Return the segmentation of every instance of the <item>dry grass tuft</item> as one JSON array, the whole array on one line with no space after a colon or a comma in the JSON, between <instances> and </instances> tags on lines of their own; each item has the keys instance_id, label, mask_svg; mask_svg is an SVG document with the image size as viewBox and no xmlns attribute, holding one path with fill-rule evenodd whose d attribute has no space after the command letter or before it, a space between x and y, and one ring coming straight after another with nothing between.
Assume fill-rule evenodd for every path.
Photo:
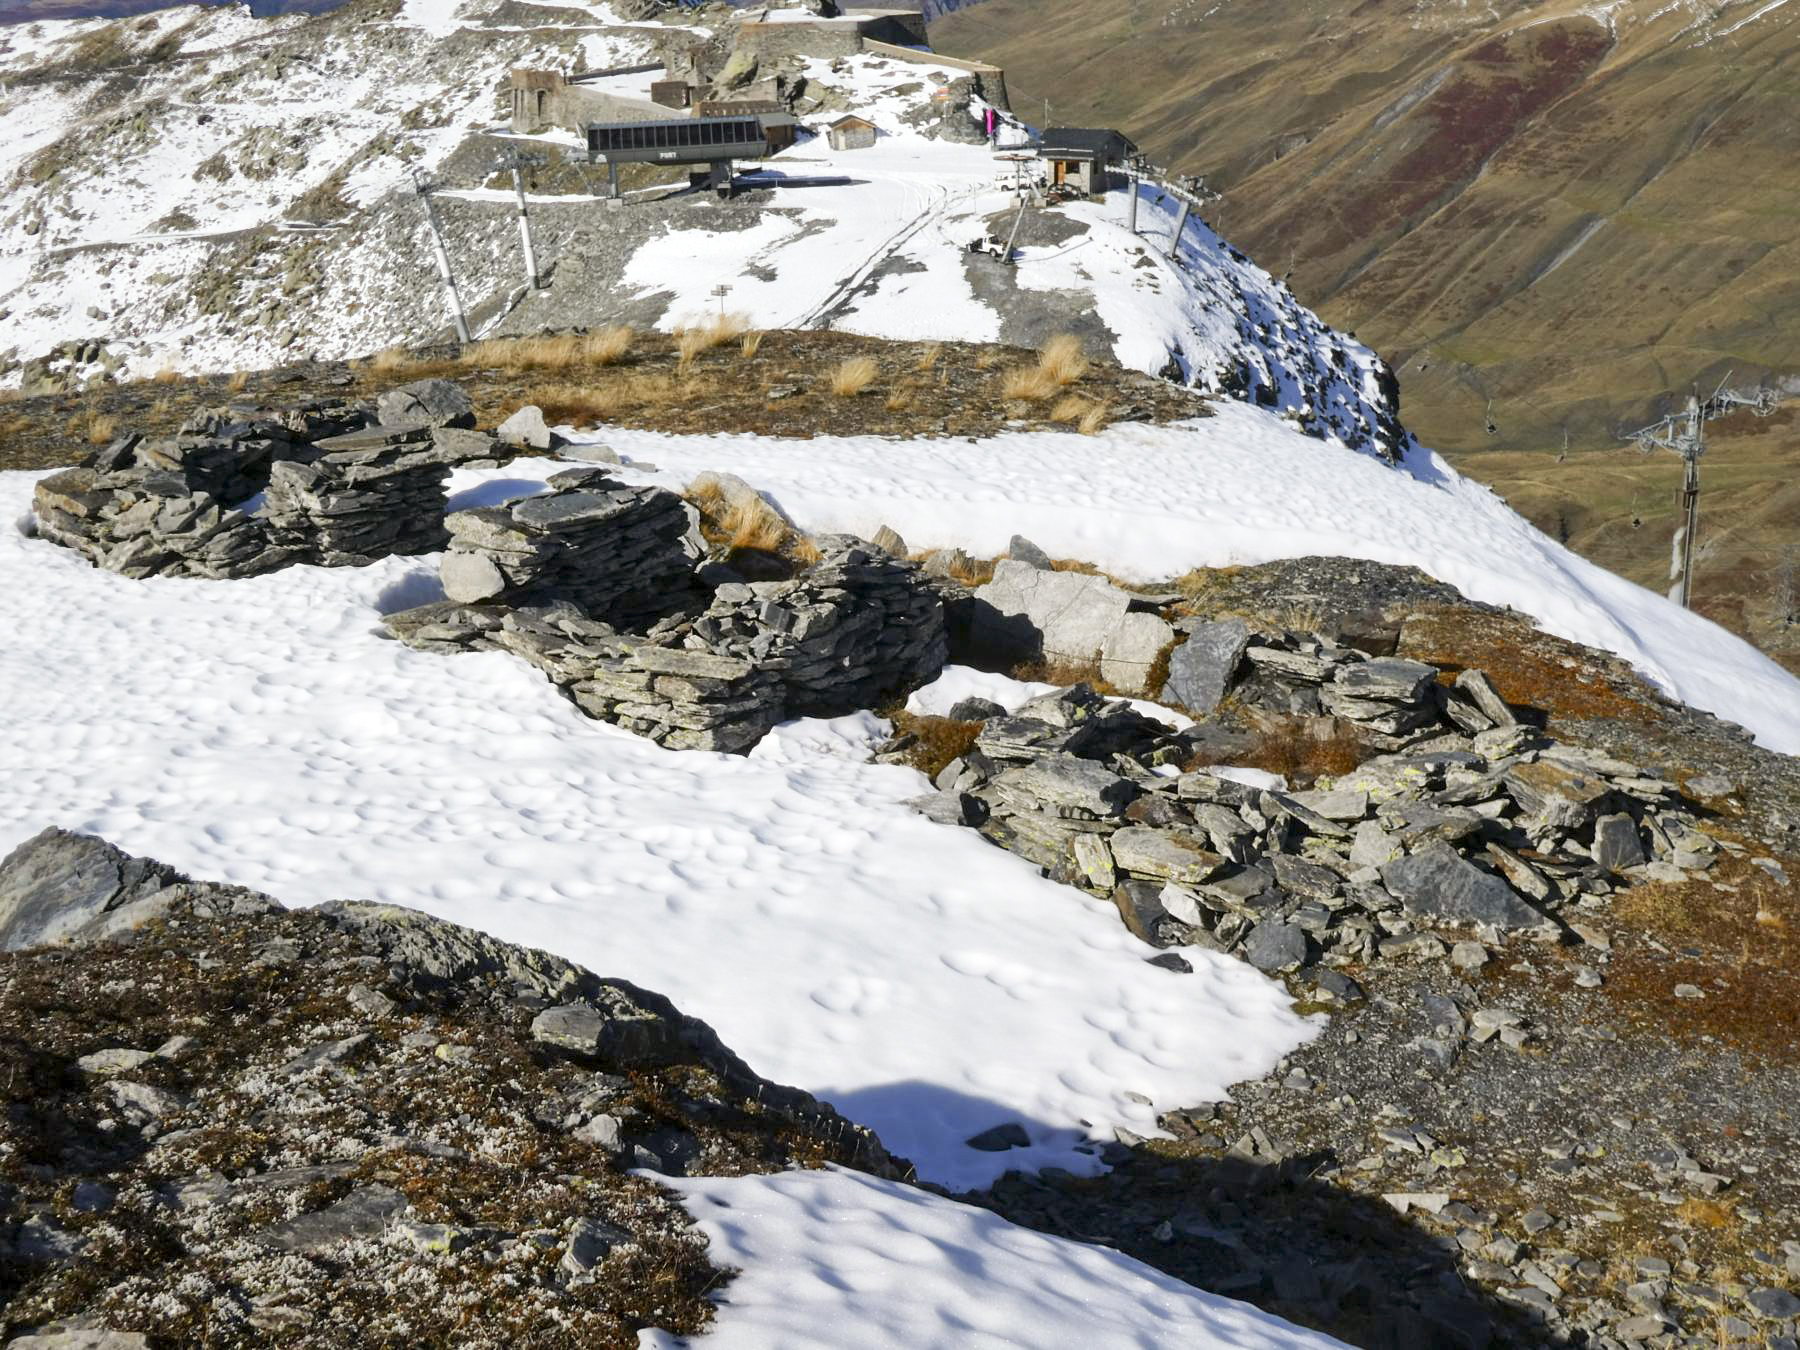
<instances>
[{"instance_id":1,"label":"dry grass tuft","mask_svg":"<svg viewBox=\"0 0 1800 1350\"><path fill-rule=\"evenodd\" d=\"M116 436L118 427L118 418L108 415L90 415L86 433L86 440L93 445L103 445L112 441Z\"/></svg>"},{"instance_id":2,"label":"dry grass tuft","mask_svg":"<svg viewBox=\"0 0 1800 1350\"><path fill-rule=\"evenodd\" d=\"M753 495L729 499L715 487L707 486L691 493L688 498L700 513L702 536L713 546L775 554L791 549L800 537L780 514L761 497Z\"/></svg>"},{"instance_id":3,"label":"dry grass tuft","mask_svg":"<svg viewBox=\"0 0 1800 1350\"><path fill-rule=\"evenodd\" d=\"M909 763L931 778L935 778L951 761L967 754L974 745L983 723L958 721L939 716L913 714L900 707L882 713L893 725L896 738L909 738L902 749Z\"/></svg>"},{"instance_id":4,"label":"dry grass tuft","mask_svg":"<svg viewBox=\"0 0 1800 1350\"><path fill-rule=\"evenodd\" d=\"M1048 655L1016 664L1005 673L1019 680L1051 684L1064 687L1085 684L1106 697L1118 697L1119 691L1102 677L1098 661L1079 661L1055 654Z\"/></svg>"},{"instance_id":5,"label":"dry grass tuft","mask_svg":"<svg viewBox=\"0 0 1800 1350\"><path fill-rule=\"evenodd\" d=\"M1078 394L1067 394L1058 399L1050 414L1050 420L1060 423L1077 423L1091 406L1091 401Z\"/></svg>"},{"instance_id":6,"label":"dry grass tuft","mask_svg":"<svg viewBox=\"0 0 1800 1350\"><path fill-rule=\"evenodd\" d=\"M241 370L234 373L227 382L227 390L234 393L241 393L246 389L249 382L249 372Z\"/></svg>"},{"instance_id":7,"label":"dry grass tuft","mask_svg":"<svg viewBox=\"0 0 1800 1350\"><path fill-rule=\"evenodd\" d=\"M763 338L763 334L760 330L747 333L743 336L740 345L740 354L747 359L754 358L759 351Z\"/></svg>"},{"instance_id":8,"label":"dry grass tuft","mask_svg":"<svg viewBox=\"0 0 1800 1350\"><path fill-rule=\"evenodd\" d=\"M831 392L840 397L852 397L861 393L872 384L878 373L878 367L872 358L865 356L846 358L833 371L830 382Z\"/></svg>"},{"instance_id":9,"label":"dry grass tuft","mask_svg":"<svg viewBox=\"0 0 1800 1350\"><path fill-rule=\"evenodd\" d=\"M417 363L405 347L393 346L376 353L368 362L368 367L371 372L382 375L396 375L408 372Z\"/></svg>"},{"instance_id":10,"label":"dry grass tuft","mask_svg":"<svg viewBox=\"0 0 1800 1350\"><path fill-rule=\"evenodd\" d=\"M1002 379L1002 394L1005 399L1034 402L1046 400L1056 395L1060 387L1054 375L1040 367L1013 367L1004 372Z\"/></svg>"},{"instance_id":11,"label":"dry grass tuft","mask_svg":"<svg viewBox=\"0 0 1800 1350\"><path fill-rule=\"evenodd\" d=\"M896 413L910 410L914 404L915 390L909 385L900 385L891 390L884 401L884 405L887 411Z\"/></svg>"},{"instance_id":12,"label":"dry grass tuft","mask_svg":"<svg viewBox=\"0 0 1800 1350\"><path fill-rule=\"evenodd\" d=\"M635 339L635 330L628 325L614 325L587 335L582 342L582 357L588 365L608 366L620 363L628 353Z\"/></svg>"},{"instance_id":13,"label":"dry grass tuft","mask_svg":"<svg viewBox=\"0 0 1800 1350\"><path fill-rule=\"evenodd\" d=\"M813 539L808 536L796 534L789 542L788 554L800 565L808 567L815 565L822 560L822 553Z\"/></svg>"},{"instance_id":14,"label":"dry grass tuft","mask_svg":"<svg viewBox=\"0 0 1800 1350\"><path fill-rule=\"evenodd\" d=\"M1111 405L1097 403L1090 406L1077 421L1076 425L1079 432L1084 435L1094 435L1108 424L1111 417Z\"/></svg>"},{"instance_id":15,"label":"dry grass tuft","mask_svg":"<svg viewBox=\"0 0 1800 1350\"><path fill-rule=\"evenodd\" d=\"M721 527L733 549L745 549L771 553L780 552L793 533L786 521L760 498L738 500L729 507L721 521Z\"/></svg>"},{"instance_id":16,"label":"dry grass tuft","mask_svg":"<svg viewBox=\"0 0 1800 1350\"><path fill-rule=\"evenodd\" d=\"M601 384L568 384L539 386L528 390L510 411L528 404L535 404L543 413L548 424L592 425L617 414L625 403L625 392L618 383Z\"/></svg>"},{"instance_id":17,"label":"dry grass tuft","mask_svg":"<svg viewBox=\"0 0 1800 1350\"><path fill-rule=\"evenodd\" d=\"M152 376L152 382L159 384L171 384L180 382L183 377L171 364L166 364Z\"/></svg>"},{"instance_id":18,"label":"dry grass tuft","mask_svg":"<svg viewBox=\"0 0 1800 1350\"><path fill-rule=\"evenodd\" d=\"M929 373L934 369L942 353L942 342L933 342L926 346L918 355L916 367L921 373Z\"/></svg>"},{"instance_id":19,"label":"dry grass tuft","mask_svg":"<svg viewBox=\"0 0 1800 1350\"><path fill-rule=\"evenodd\" d=\"M743 335L749 328L748 318L742 314L732 313L716 317L703 323L680 328L675 331L675 346L678 357L678 368L685 372L699 355Z\"/></svg>"},{"instance_id":20,"label":"dry grass tuft","mask_svg":"<svg viewBox=\"0 0 1800 1350\"><path fill-rule=\"evenodd\" d=\"M1088 372L1089 363L1078 338L1070 334L1059 334L1049 339L1039 351L1039 368L1060 386L1072 385Z\"/></svg>"},{"instance_id":21,"label":"dry grass tuft","mask_svg":"<svg viewBox=\"0 0 1800 1350\"><path fill-rule=\"evenodd\" d=\"M1352 771L1372 753L1349 725L1336 719L1285 717L1265 719L1252 729L1256 739L1248 751L1231 753L1223 760L1198 754L1183 765L1184 770L1200 769L1222 762L1261 769L1284 777L1292 787L1305 787L1321 777L1335 777Z\"/></svg>"}]
</instances>

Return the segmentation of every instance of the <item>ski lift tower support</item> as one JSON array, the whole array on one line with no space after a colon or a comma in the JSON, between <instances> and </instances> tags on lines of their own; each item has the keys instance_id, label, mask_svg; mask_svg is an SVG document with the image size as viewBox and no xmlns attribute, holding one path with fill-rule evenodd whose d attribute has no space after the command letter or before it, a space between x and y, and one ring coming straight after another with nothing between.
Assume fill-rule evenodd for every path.
<instances>
[{"instance_id":1,"label":"ski lift tower support","mask_svg":"<svg viewBox=\"0 0 1800 1350\"><path fill-rule=\"evenodd\" d=\"M517 201L517 217L528 284L533 291L543 289L530 230L522 171L528 168L540 167L548 161L546 155L524 153L515 148L510 147L503 151L495 167L509 170Z\"/></svg>"},{"instance_id":2,"label":"ski lift tower support","mask_svg":"<svg viewBox=\"0 0 1800 1350\"><path fill-rule=\"evenodd\" d=\"M436 262L449 302L459 343L467 345L471 339L459 294L454 278L445 242L431 195L436 185L425 171L416 168L412 171L416 190L424 208L427 225L432 238Z\"/></svg>"},{"instance_id":3,"label":"ski lift tower support","mask_svg":"<svg viewBox=\"0 0 1800 1350\"><path fill-rule=\"evenodd\" d=\"M1662 448L1680 456L1685 463L1679 523L1674 540L1669 598L1690 609L1695 556L1700 490L1698 463L1705 451L1705 423L1746 408L1758 417L1771 415L1780 400L1772 389L1764 388L1750 394L1728 389L1722 385L1705 401L1691 393L1685 411L1629 434L1625 439L1634 441L1645 454Z\"/></svg>"}]
</instances>

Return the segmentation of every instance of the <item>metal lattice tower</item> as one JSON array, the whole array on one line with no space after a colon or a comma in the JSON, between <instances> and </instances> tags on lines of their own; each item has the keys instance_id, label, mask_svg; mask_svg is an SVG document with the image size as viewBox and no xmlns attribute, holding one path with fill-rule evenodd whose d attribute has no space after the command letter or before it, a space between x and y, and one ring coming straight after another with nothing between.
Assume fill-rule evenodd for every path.
<instances>
[{"instance_id":1,"label":"metal lattice tower","mask_svg":"<svg viewBox=\"0 0 1800 1350\"><path fill-rule=\"evenodd\" d=\"M1779 400L1773 390L1763 389L1748 394L1721 387L1705 401L1691 393L1684 412L1669 415L1659 422L1631 433L1624 439L1633 440L1645 454L1661 448L1681 456L1685 466L1680 508L1681 516L1672 545L1670 598L1690 608L1700 491L1698 463L1705 451L1705 423L1744 408L1761 417L1771 414Z\"/></svg>"}]
</instances>

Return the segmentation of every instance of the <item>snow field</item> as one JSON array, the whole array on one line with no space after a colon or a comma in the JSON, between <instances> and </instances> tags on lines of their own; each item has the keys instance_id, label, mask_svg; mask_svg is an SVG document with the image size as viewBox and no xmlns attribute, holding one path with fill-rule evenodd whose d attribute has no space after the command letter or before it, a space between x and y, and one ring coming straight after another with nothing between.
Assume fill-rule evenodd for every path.
<instances>
[{"instance_id":1,"label":"snow field","mask_svg":"<svg viewBox=\"0 0 1800 1350\"><path fill-rule=\"evenodd\" d=\"M680 1193L707 1239L713 1261L742 1271L717 1294L720 1311L713 1328L699 1339L640 1332L643 1350L798 1350L802 1347L867 1350L1146 1350L1177 1346L1196 1350L1328 1350L1343 1343L1285 1322L1246 1304L1200 1291L1118 1252L1032 1232L984 1210L840 1168L737 1178L657 1178Z\"/></svg>"}]
</instances>

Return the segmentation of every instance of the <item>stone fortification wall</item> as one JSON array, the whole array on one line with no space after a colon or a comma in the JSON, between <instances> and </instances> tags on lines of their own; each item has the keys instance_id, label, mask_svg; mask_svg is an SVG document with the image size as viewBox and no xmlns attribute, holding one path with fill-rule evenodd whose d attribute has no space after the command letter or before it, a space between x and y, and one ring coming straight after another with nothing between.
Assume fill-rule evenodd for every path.
<instances>
[{"instance_id":1,"label":"stone fortification wall","mask_svg":"<svg viewBox=\"0 0 1800 1350\"><path fill-rule=\"evenodd\" d=\"M787 58L819 58L826 59L856 55L865 48L861 21L843 20L771 22L743 21L737 26L736 51L752 53L760 62Z\"/></svg>"},{"instance_id":2,"label":"stone fortification wall","mask_svg":"<svg viewBox=\"0 0 1800 1350\"><path fill-rule=\"evenodd\" d=\"M566 600L596 619L621 624L667 611L670 594L686 592L701 551L695 511L673 493L654 487L630 487L607 478L602 470L575 469L550 478L551 493L502 506L457 512L449 517L450 547L440 569L446 596L457 603L499 603L514 607Z\"/></svg>"}]
</instances>

